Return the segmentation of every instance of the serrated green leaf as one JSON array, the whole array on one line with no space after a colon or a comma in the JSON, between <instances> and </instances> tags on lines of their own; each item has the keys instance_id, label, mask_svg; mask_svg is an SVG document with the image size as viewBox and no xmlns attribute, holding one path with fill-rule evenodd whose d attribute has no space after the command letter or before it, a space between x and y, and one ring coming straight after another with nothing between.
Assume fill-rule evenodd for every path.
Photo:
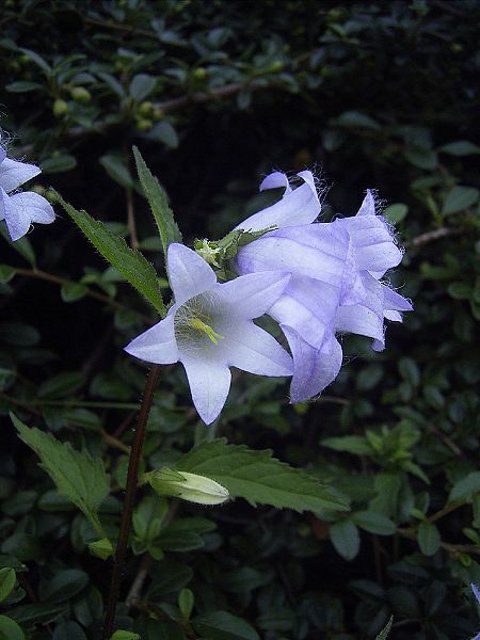
<instances>
[{"instance_id":1,"label":"serrated green leaf","mask_svg":"<svg viewBox=\"0 0 480 640\"><path fill-rule=\"evenodd\" d=\"M192 625L196 633L211 640L259 640L259 636L253 627L252 627L244 620L225 611L214 611L199 616L192 620Z\"/></svg>"},{"instance_id":2,"label":"serrated green leaf","mask_svg":"<svg viewBox=\"0 0 480 640\"><path fill-rule=\"evenodd\" d=\"M152 264L148 262L142 254L129 248L123 239L109 231L103 223L94 219L84 211L78 211L66 202L57 194L60 202L70 217L106 260L122 274L125 278L147 301L151 303L161 316L166 315L159 287L157 274Z\"/></svg>"},{"instance_id":3,"label":"serrated green leaf","mask_svg":"<svg viewBox=\"0 0 480 640\"><path fill-rule=\"evenodd\" d=\"M182 237L180 231L174 219L173 213L168 204L167 197L164 190L158 181L149 170L138 149L133 146L133 151L139 178L159 231L165 257L167 254L167 248L170 243L175 242L182 242Z\"/></svg>"},{"instance_id":4,"label":"serrated green leaf","mask_svg":"<svg viewBox=\"0 0 480 640\"><path fill-rule=\"evenodd\" d=\"M210 442L201 444L181 458L175 465L178 470L191 472L214 479L226 488L232 497L241 497L253 504L259 503L271 505L278 508L289 508L299 511L309 510L316 512L326 510L345 510L347 506L345 500L331 489L304 471L292 467L273 458L270 450L258 451L251 450L243 445L231 445L221 438Z\"/></svg>"},{"instance_id":5,"label":"serrated green leaf","mask_svg":"<svg viewBox=\"0 0 480 640\"><path fill-rule=\"evenodd\" d=\"M431 556L435 554L440 546L441 538L437 527L428 521L424 521L420 523L418 530L418 544L423 554L427 556Z\"/></svg>"},{"instance_id":6,"label":"serrated green leaf","mask_svg":"<svg viewBox=\"0 0 480 640\"><path fill-rule=\"evenodd\" d=\"M376 637L375 640L387 640L389 634L391 630L393 623L393 616L391 616L388 621L386 625L379 633Z\"/></svg>"},{"instance_id":7,"label":"serrated green leaf","mask_svg":"<svg viewBox=\"0 0 480 640\"><path fill-rule=\"evenodd\" d=\"M62 443L58 441L50 434L45 433L35 428L29 428L11 412L10 416L23 441L38 454L41 460L41 467L50 475L56 486L59 494L67 498L77 506L92 523L97 531L102 531L97 512L101 503L109 493L110 485L109 478L100 459L93 459L89 453L84 451L80 452L73 449L69 443Z\"/></svg>"}]
</instances>

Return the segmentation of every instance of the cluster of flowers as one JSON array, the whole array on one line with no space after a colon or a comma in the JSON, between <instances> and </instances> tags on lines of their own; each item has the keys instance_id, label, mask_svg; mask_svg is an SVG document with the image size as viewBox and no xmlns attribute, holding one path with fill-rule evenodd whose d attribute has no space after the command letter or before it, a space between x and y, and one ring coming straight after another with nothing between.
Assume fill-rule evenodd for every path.
<instances>
[{"instance_id":1,"label":"cluster of flowers","mask_svg":"<svg viewBox=\"0 0 480 640\"><path fill-rule=\"evenodd\" d=\"M235 229L259 233L257 238L239 249L232 264L239 277L219 284L215 271L201 256L185 246L174 243L169 246L167 260L169 281L174 295L174 303L163 320L133 340L126 348L127 352L145 361L160 364L182 363L185 368L195 407L205 423L210 424L217 418L225 403L231 383L230 366L256 374L271 376L292 376L290 396L292 402L304 401L318 394L336 378L342 362L342 351L337 333L349 332L373 338L372 349L384 349L384 320L402 321L401 312L412 310L411 303L382 281L386 272L400 263L403 256L385 219L376 212L374 194L368 192L356 216L325 223L316 222L321 207L312 174L306 171L298 174L304 183L293 190L284 174L277 172L268 175L260 186L261 190L283 187L285 191L280 201L246 219ZM277 321L288 343L291 355L268 333L252 321L265 313Z\"/></svg>"},{"instance_id":2,"label":"cluster of flowers","mask_svg":"<svg viewBox=\"0 0 480 640\"><path fill-rule=\"evenodd\" d=\"M11 239L15 241L24 236L29 230L32 223L48 224L54 221L55 215L52 207L44 197L34 192L15 192L21 185L41 173L40 168L35 165L17 161L7 158L6 150L0 143L0 221L4 220Z\"/></svg>"},{"instance_id":3,"label":"cluster of flowers","mask_svg":"<svg viewBox=\"0 0 480 640\"><path fill-rule=\"evenodd\" d=\"M268 376L291 376L290 398L292 402L304 401L317 395L337 377L342 361L342 350L337 333L350 332L372 338L375 351L384 349L384 320L402 321L401 312L412 310L411 303L382 281L386 272L400 263L402 255L384 218L376 212L374 194L368 192L356 216L325 223L316 222L321 208L312 173L305 171L298 174L303 183L293 190L284 173L274 172L265 178L259 189L285 188L280 201L246 219L233 231L250 233L253 240L239 247L233 260L233 267L238 277L220 284L214 270L202 256L183 245L174 243L169 246L167 260L169 281L174 295L174 302L164 319L129 343L125 351L140 359L157 364L183 363L196 409L205 423L210 424L217 418L225 403L231 384L231 366L256 374ZM17 240L27 233L32 222L51 223L55 217L52 207L45 198L34 192L16 192L19 186L41 172L37 166L7 158L5 149L0 144L0 219L5 221L11 240ZM290 354L267 332L252 321L265 314L277 321L288 343ZM210 262L218 267L213 251Z\"/></svg>"}]
</instances>

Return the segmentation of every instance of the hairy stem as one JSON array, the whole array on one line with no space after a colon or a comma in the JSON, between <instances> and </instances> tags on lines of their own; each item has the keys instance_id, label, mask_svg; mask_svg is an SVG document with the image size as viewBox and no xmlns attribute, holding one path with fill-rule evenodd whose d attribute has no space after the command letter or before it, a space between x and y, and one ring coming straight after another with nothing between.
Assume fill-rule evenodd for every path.
<instances>
[{"instance_id":1,"label":"hairy stem","mask_svg":"<svg viewBox=\"0 0 480 640\"><path fill-rule=\"evenodd\" d=\"M138 470L141 457L147 421L151 406L156 385L159 375L159 366L153 365L148 375L143 400L138 417L136 430L130 454L126 488L119 536L116 548L113 565L110 590L108 598L106 613L103 631L102 640L108 640L111 636L114 629L115 612L124 571L125 557L131 523L132 514L138 482Z\"/></svg>"}]
</instances>

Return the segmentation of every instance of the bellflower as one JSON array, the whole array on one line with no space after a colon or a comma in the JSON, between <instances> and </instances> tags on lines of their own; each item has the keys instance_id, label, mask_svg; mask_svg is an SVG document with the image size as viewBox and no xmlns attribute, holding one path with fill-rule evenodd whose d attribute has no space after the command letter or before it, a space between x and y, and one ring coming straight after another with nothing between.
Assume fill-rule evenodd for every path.
<instances>
[{"instance_id":1,"label":"bellflower","mask_svg":"<svg viewBox=\"0 0 480 640\"><path fill-rule=\"evenodd\" d=\"M8 232L13 241L17 240L26 234L33 222L48 224L54 221L55 215L52 207L46 199L37 193L29 192L12 193L22 184L41 173L40 168L35 165L13 160L6 157L6 151L0 144L0 221L5 220Z\"/></svg>"},{"instance_id":2,"label":"bellflower","mask_svg":"<svg viewBox=\"0 0 480 640\"><path fill-rule=\"evenodd\" d=\"M470 587L475 598L478 604L480 605L480 591L479 587L475 584L471 582ZM474 636L471 640L480 640L480 633L479 633Z\"/></svg>"},{"instance_id":3,"label":"bellflower","mask_svg":"<svg viewBox=\"0 0 480 640\"><path fill-rule=\"evenodd\" d=\"M380 280L388 269L398 265L402 256L384 219L376 214L373 194L369 190L355 217L336 220L331 223L313 223L321 209L312 176L308 171L298 175L305 181L303 185L292 191L285 176L278 172L267 177L260 187L286 186L283 198L276 204L252 216L236 227L245 230L265 228L265 222L278 227L239 250L236 260L237 273L242 274L278 270L290 273L292 277L278 301L273 304L268 313L278 321L288 341L294 359L294 371L291 387L291 398L293 402L305 400L321 392L337 376L342 360L342 351L335 332L346 331L372 337L374 349L381 350L384 346L384 318L401 321L401 311L411 310L411 304ZM299 214L297 203L301 198L296 194L301 190L309 193L306 210Z\"/></svg>"},{"instance_id":4,"label":"bellflower","mask_svg":"<svg viewBox=\"0 0 480 640\"><path fill-rule=\"evenodd\" d=\"M293 368L291 357L270 334L254 324L252 320L264 314L284 291L290 278L288 274L271 271L246 275L222 284L218 283L214 270L195 252L180 244L172 243L167 252L168 275L175 300L165 318L129 343L125 349L130 354L145 361L160 364L169 364L181 362L185 369L196 409L205 423L209 424L217 418L224 405L230 388L231 378L229 367L233 366L251 373L270 376L287 376L292 374Z\"/></svg>"}]
</instances>

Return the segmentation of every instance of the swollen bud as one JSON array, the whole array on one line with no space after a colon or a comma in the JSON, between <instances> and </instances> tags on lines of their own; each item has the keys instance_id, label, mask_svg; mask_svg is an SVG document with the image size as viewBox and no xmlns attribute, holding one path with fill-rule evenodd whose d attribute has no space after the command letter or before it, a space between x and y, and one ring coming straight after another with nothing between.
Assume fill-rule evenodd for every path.
<instances>
[{"instance_id":1,"label":"swollen bud","mask_svg":"<svg viewBox=\"0 0 480 640\"><path fill-rule=\"evenodd\" d=\"M177 471L167 468L158 470L147 473L144 477L144 481L149 483L157 494L161 496L170 496L179 498L199 504L208 505L216 505L221 504L229 499L229 492L225 487L213 480L204 476L182 471Z\"/></svg>"},{"instance_id":2,"label":"swollen bud","mask_svg":"<svg viewBox=\"0 0 480 640\"><path fill-rule=\"evenodd\" d=\"M68 105L66 101L62 99L59 98L54 101L52 111L53 109L53 114L57 117L61 117L65 115L68 111Z\"/></svg>"},{"instance_id":3,"label":"swollen bud","mask_svg":"<svg viewBox=\"0 0 480 640\"><path fill-rule=\"evenodd\" d=\"M104 560L108 558L113 555L114 550L112 544L108 538L103 538L88 544L88 548L91 554L95 556Z\"/></svg>"},{"instance_id":4,"label":"swollen bud","mask_svg":"<svg viewBox=\"0 0 480 640\"><path fill-rule=\"evenodd\" d=\"M70 93L73 99L78 102L83 103L89 102L92 97L91 93L85 88L80 86L70 88Z\"/></svg>"}]
</instances>

